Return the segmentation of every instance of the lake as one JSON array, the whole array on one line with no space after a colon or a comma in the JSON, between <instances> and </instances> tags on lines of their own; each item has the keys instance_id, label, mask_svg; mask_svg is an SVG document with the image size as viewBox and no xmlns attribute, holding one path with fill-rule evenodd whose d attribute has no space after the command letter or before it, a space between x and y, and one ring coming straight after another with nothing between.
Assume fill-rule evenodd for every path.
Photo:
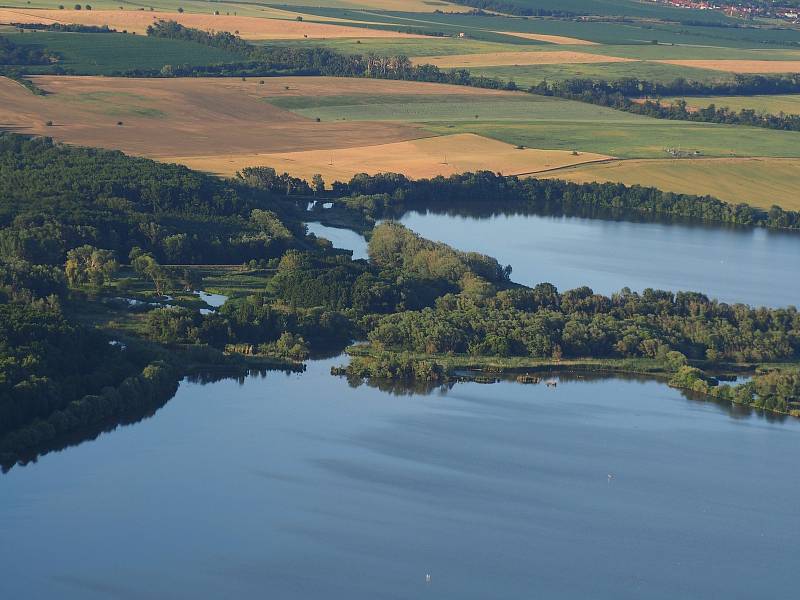
<instances>
[{"instance_id":1,"label":"lake","mask_svg":"<svg viewBox=\"0 0 800 600\"><path fill-rule=\"evenodd\" d=\"M483 216L461 214L423 213L414 211L405 214L399 221L425 238L444 242L458 249L488 254L513 267L512 280L530 286L547 281L562 291L588 284L595 292L610 295L626 286L637 292L649 288L677 291L698 291L725 302L777 307L800 305L800 234L756 228L738 228L679 223L637 222L565 216L548 216L524 214ZM330 240L335 247L353 250L353 258L368 258L367 242L358 232L309 222L309 231Z\"/></svg>"},{"instance_id":2,"label":"lake","mask_svg":"<svg viewBox=\"0 0 800 600\"><path fill-rule=\"evenodd\" d=\"M587 285L597 292L608 295L626 286L638 292L649 287L658 289L699 291L725 302L737 302L774 307L800 304L800 234L762 229L730 228L699 225L620 221L561 216L517 215L500 215L480 217L411 212L402 217L401 222L424 237L444 242L457 248L488 254L513 267L512 280L530 286L543 281L554 283L561 291Z\"/></svg>"},{"instance_id":3,"label":"lake","mask_svg":"<svg viewBox=\"0 0 800 600\"><path fill-rule=\"evenodd\" d=\"M800 432L799 420L768 419L750 411L690 400L660 383L619 379L563 379L555 390L541 385L459 383L441 393L393 395L365 385L355 388L328 373L342 358L310 362L306 374L276 373L206 384L183 381L175 398L151 418L0 475L1 598L147 598L406 599L627 599L794 598L800 515L796 508L800 484L794 475Z\"/></svg>"}]
</instances>

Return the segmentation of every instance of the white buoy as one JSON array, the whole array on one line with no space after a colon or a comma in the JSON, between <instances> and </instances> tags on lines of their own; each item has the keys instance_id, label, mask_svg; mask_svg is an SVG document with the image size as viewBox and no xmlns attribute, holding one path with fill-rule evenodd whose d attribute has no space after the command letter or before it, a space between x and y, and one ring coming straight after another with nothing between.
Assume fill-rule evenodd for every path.
<instances>
[{"instance_id":1,"label":"white buoy","mask_svg":"<svg viewBox=\"0 0 800 600\"><path fill-rule=\"evenodd\" d=\"M431 582L431 575L428 573L425 578L427 584Z\"/></svg>"}]
</instances>

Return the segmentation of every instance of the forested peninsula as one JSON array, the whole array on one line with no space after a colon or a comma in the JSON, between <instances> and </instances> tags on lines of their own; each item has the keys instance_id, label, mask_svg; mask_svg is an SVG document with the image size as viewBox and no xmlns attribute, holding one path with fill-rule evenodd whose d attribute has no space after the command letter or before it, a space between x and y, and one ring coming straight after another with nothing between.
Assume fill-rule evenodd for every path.
<instances>
[{"instance_id":1,"label":"forested peninsula","mask_svg":"<svg viewBox=\"0 0 800 600\"><path fill-rule=\"evenodd\" d=\"M577 368L658 374L680 387L781 413L800 414L800 378L795 365L800 357L800 316L796 308L767 309L720 303L698 292L622 291L607 298L586 287L561 292L547 282L531 288L513 283L512 268L482 254L461 251L423 238L391 220L372 228L368 260L360 260L307 232L308 202L324 198L362 217L389 217L396 207L473 198L472 202L548 202L565 206L570 198L614 198L600 187L523 180L482 173L414 182L397 175L361 176L326 189L266 168L247 169L229 180L116 152L59 145L50 140L0 133L0 330L0 462L5 466L153 413L173 395L180 378L192 373L242 373L254 368L298 369L311 353L337 352L359 341L346 372L352 379L452 381L463 366L497 369ZM732 371L758 372L750 382L735 388L719 385L711 373ZM208 306L195 292L206 289L228 300L218 308Z\"/></svg>"}]
</instances>

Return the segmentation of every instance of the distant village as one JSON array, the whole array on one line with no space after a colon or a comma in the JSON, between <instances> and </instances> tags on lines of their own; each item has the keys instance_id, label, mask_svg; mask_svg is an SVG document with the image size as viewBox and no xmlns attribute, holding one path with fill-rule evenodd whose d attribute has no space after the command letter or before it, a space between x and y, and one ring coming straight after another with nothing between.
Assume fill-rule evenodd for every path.
<instances>
[{"instance_id":1,"label":"distant village","mask_svg":"<svg viewBox=\"0 0 800 600\"><path fill-rule=\"evenodd\" d=\"M747 19L756 17L781 19L794 24L800 23L800 9L797 5L783 4L771 2L750 2L732 3L696 0L654 0L655 2L681 8L720 11L730 16Z\"/></svg>"}]
</instances>

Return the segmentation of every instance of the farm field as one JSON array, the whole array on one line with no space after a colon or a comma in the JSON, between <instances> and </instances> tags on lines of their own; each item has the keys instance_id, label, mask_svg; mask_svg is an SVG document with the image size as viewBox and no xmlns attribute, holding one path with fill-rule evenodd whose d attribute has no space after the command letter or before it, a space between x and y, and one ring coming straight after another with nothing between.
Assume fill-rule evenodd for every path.
<instances>
[{"instance_id":1,"label":"farm field","mask_svg":"<svg viewBox=\"0 0 800 600\"><path fill-rule=\"evenodd\" d=\"M574 155L570 152L533 149L520 149L508 144L472 134L458 134L417 139L408 141L331 150L311 150L298 152L232 156L182 157L164 157L166 161L184 164L192 168L229 176L248 166L269 166L310 180L314 174L322 174L326 181L346 181L358 173L400 172L412 178L431 177L480 170L488 170L510 175L531 173L565 166L609 159L605 155L589 154Z\"/></svg>"},{"instance_id":2,"label":"farm field","mask_svg":"<svg viewBox=\"0 0 800 600\"><path fill-rule=\"evenodd\" d=\"M664 158L668 148L679 148L688 151L698 150L703 156L729 157L736 156L800 157L800 133L723 125L653 119L594 105L521 93L498 92L496 96L466 97L455 92L453 97L417 95L413 98L384 96L377 98L347 95L322 97L298 96L269 99L277 106L309 118L320 118L323 122L364 120L380 122L390 121L420 124L428 130L444 135L455 133L472 133L525 147L558 150L573 150L629 158Z\"/></svg>"},{"instance_id":3,"label":"farm field","mask_svg":"<svg viewBox=\"0 0 800 600\"><path fill-rule=\"evenodd\" d=\"M785 95L732 96L717 96L687 97L682 99L686 101L689 107L696 108L702 108L712 104L718 107L727 107L733 110L751 109L760 112L777 114L782 112L786 114L800 114L800 94L789 94ZM679 98L662 98L664 103L671 103Z\"/></svg>"},{"instance_id":4,"label":"farm field","mask_svg":"<svg viewBox=\"0 0 800 600\"><path fill-rule=\"evenodd\" d=\"M630 20L626 22L587 20L562 20L546 18L511 19L492 15L481 16L453 14L360 11L331 8L303 7L304 11L316 17L334 17L367 23L377 20L434 34L456 35L462 31L470 38L492 41L508 41L514 38L514 33L528 33L561 36L607 45L649 44L656 40L660 43L671 44L741 48L770 48L785 49L787 45L800 42L800 30L785 28L757 28L747 29L707 26L689 26L676 22L640 21ZM701 21L719 17L724 22L736 22L717 12L703 11ZM691 19L692 11L673 9L679 20ZM661 5L651 4L656 9ZM636 5L646 6L643 2Z\"/></svg>"},{"instance_id":5,"label":"farm field","mask_svg":"<svg viewBox=\"0 0 800 600\"><path fill-rule=\"evenodd\" d=\"M272 46L306 47L311 46L325 47L346 54L374 54L382 56L447 56L452 55L503 52L516 52L522 49L533 50L559 50L558 46L541 42L527 41L520 43L507 43L447 37L424 37L422 38L347 38L296 41L266 40L260 43Z\"/></svg>"},{"instance_id":6,"label":"farm field","mask_svg":"<svg viewBox=\"0 0 800 600\"><path fill-rule=\"evenodd\" d=\"M695 60L665 60L658 61L683 67L697 68L722 71L733 73L752 74L787 73L800 72L800 60L707 60L703 59Z\"/></svg>"},{"instance_id":7,"label":"farm field","mask_svg":"<svg viewBox=\"0 0 800 600\"><path fill-rule=\"evenodd\" d=\"M81 77L44 77L36 77L36 84L50 93L44 97L35 96L11 80L0 80L0 126L22 132L48 135L58 140L76 144L118 149L134 154L152 157L199 154L292 151L313 148L333 148L407 140L430 135L412 124L372 123L368 127L361 123L318 123L263 102L267 87L273 87L272 93L279 95L278 87L296 87L286 93L300 93L298 88L317 94L336 89L353 91L360 82L356 80L290 79L272 79L262 87L257 80L189 79L133 79ZM407 91L419 88L391 82L369 81L365 89L392 94L399 87Z\"/></svg>"},{"instance_id":8,"label":"farm field","mask_svg":"<svg viewBox=\"0 0 800 600\"><path fill-rule=\"evenodd\" d=\"M430 123L443 122L449 124L456 121L481 124L487 121L511 121L523 125L528 122L541 121L580 121L587 124L596 123L639 122L643 118L630 114L592 105L518 92L499 92L490 96L465 95L456 93L447 96L418 94L411 96L330 95L322 97L298 96L268 99L271 103L309 118L319 118L331 120L405 121Z\"/></svg>"},{"instance_id":9,"label":"farm field","mask_svg":"<svg viewBox=\"0 0 800 600\"><path fill-rule=\"evenodd\" d=\"M696 178L670 167L666 150L698 151L703 158L800 157L800 133L796 132L653 119L588 104L521 93L412 82L311 77L251 79L136 79L42 76L34 80L51 94L38 98L8 80L0 86L0 127L46 135L71 143L117 149L162 160L175 161L227 175L249 164L268 164L305 177L320 171L329 178L344 178L357 172L390 169L421 177L483 167L508 173L531 173L609 157L662 160L614 163L626 166L625 172L612 171L631 183L675 185L682 180L705 183L699 191L731 199L752 198L757 189L739 183L745 171L715 178L713 170ZM556 171L570 177L595 176L609 172L604 164ZM781 173L772 180L793 182L788 173L796 163L780 163ZM771 192L781 202L789 202L786 184ZM764 163L746 163L751 170L763 169ZM698 168L700 160L680 162Z\"/></svg>"},{"instance_id":10,"label":"farm field","mask_svg":"<svg viewBox=\"0 0 800 600\"><path fill-rule=\"evenodd\" d=\"M616 57L599 54L562 50L557 51L535 52L518 51L514 52L499 52L455 55L449 56L428 56L416 57L411 61L417 64L432 64L442 68L457 68L464 67L468 68L490 66L519 65L532 65L549 64L553 65L589 63L612 63L633 61L634 59Z\"/></svg>"},{"instance_id":11,"label":"farm field","mask_svg":"<svg viewBox=\"0 0 800 600\"><path fill-rule=\"evenodd\" d=\"M231 63L241 61L241 57L232 52L187 41L121 34L100 34L78 33L27 32L23 34L13 33L9 35L15 44L36 46L56 52L62 58L56 66L81 75L109 75L136 69L159 70L166 64L194 66L208 64ZM30 66L30 72L45 73L52 71L52 66Z\"/></svg>"},{"instance_id":12,"label":"farm field","mask_svg":"<svg viewBox=\"0 0 800 600\"><path fill-rule=\"evenodd\" d=\"M752 60L763 61L800 60L800 48L793 48L789 47L764 49L759 47L749 48L739 48L708 46L700 47L691 45L669 44L602 45L584 46L578 49L583 52L603 54L645 61L683 60Z\"/></svg>"},{"instance_id":13,"label":"farm field","mask_svg":"<svg viewBox=\"0 0 800 600\"><path fill-rule=\"evenodd\" d=\"M270 78L262 85L258 79L148 79L41 76L33 80L49 94L43 97L34 96L16 82L0 79L0 127L21 132L47 135L68 143L111 148L162 160L176 160L195 165L190 157L203 157L211 171L222 172L217 165L232 156L239 168L259 155L310 151L323 152L326 159L330 150L352 159L339 163L343 170L358 172L370 166L377 145L388 163L401 168L404 163L418 173L431 166L430 156L439 154L439 141L421 147L391 144L437 135L414 122L321 121L288 111L277 104L297 104L308 98L321 105L327 99L362 97L376 102L400 99L425 106L438 97L443 109L454 95L469 106L472 98L491 104L493 99L514 98L508 103L516 106L522 94L433 84L393 81L312 77ZM452 145L442 141L441 152L449 152L445 173L467 164L525 172L588 160L565 152L528 152L491 139L477 142L474 135ZM303 162L293 162L304 173L306 163L314 164L318 157L309 155ZM426 156L421 149L431 148Z\"/></svg>"},{"instance_id":14,"label":"farm field","mask_svg":"<svg viewBox=\"0 0 800 600\"><path fill-rule=\"evenodd\" d=\"M46 24L57 23L102 26L106 25L113 29L144 34L150 24L158 20L174 20L187 27L208 30L235 32L244 39L285 39L367 37L414 37L414 35L389 30L325 23L221 14L220 15L136 10L25 10L0 8L0 23L37 23Z\"/></svg>"},{"instance_id":15,"label":"farm field","mask_svg":"<svg viewBox=\"0 0 800 600\"><path fill-rule=\"evenodd\" d=\"M633 185L653 186L669 191L702 195L709 194L730 202L738 203L742 202L767 208L775 203L785 209L800 210L800 196L796 193L800 186L800 159L741 158L737 159L676 159L611 161L606 163L556 170L544 176L578 182L617 182Z\"/></svg>"},{"instance_id":16,"label":"farm field","mask_svg":"<svg viewBox=\"0 0 800 600\"><path fill-rule=\"evenodd\" d=\"M558 64L552 65L544 64L521 66L495 66L470 68L473 74L507 81L512 80L520 87L528 87L539 83L544 80L555 81L577 78L604 80L611 80L627 78L634 78L667 83L679 78L707 82L733 79L734 74L647 61L631 61L631 62Z\"/></svg>"},{"instance_id":17,"label":"farm field","mask_svg":"<svg viewBox=\"0 0 800 600\"><path fill-rule=\"evenodd\" d=\"M272 18L294 18L308 15L302 9L309 1L293 2L282 0L273 5L242 2L231 0L215 0L213 8L205 0L156 0L145 5L125 0L97 0L91 4L94 10L119 10L120 6L134 11L144 7L148 12L151 7L156 11L176 12L178 8L183 8L185 12L192 13L208 14L218 9L221 13L237 14L243 16L256 16ZM470 10L464 7L437 0L366 0L359 2L351 2L343 0L316 0L312 3L318 7L340 9L379 10L411 10L415 12L433 11L437 9L453 12ZM3 7L27 9L58 9L59 3L49 0L10 0L3 2ZM341 20L334 17L317 16L315 20L322 21L336 21Z\"/></svg>"},{"instance_id":18,"label":"farm field","mask_svg":"<svg viewBox=\"0 0 800 600\"><path fill-rule=\"evenodd\" d=\"M551 119L513 123L499 121L426 123L426 128L440 133L469 132L532 148L572 149L627 158L664 158L668 156L666 150L672 148L688 152L697 150L705 157L800 157L800 132L791 132L701 123L659 120L642 117L628 121L621 119L609 119L592 122L570 119L565 116L563 120Z\"/></svg>"},{"instance_id":19,"label":"farm field","mask_svg":"<svg viewBox=\"0 0 800 600\"><path fill-rule=\"evenodd\" d=\"M559 45L570 45L586 46L597 45L597 42L564 36L531 33L499 31L497 33L519 37L524 39L544 42Z\"/></svg>"}]
</instances>

